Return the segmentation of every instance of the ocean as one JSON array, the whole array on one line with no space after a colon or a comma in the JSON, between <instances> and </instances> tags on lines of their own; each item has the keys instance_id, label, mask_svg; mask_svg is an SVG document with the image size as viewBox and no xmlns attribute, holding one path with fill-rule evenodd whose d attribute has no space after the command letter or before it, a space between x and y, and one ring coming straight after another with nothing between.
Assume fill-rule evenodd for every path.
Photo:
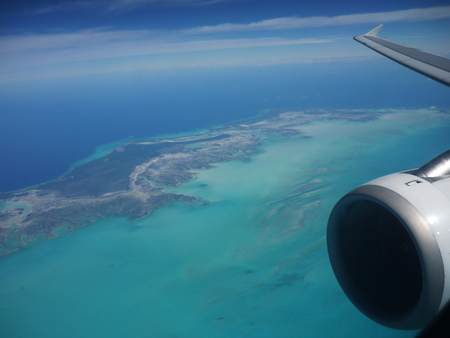
<instances>
[{"instance_id":1,"label":"ocean","mask_svg":"<svg viewBox=\"0 0 450 338\"><path fill-rule=\"evenodd\" d=\"M74 77L70 79L58 79L0 84L0 191L10 191L34 185L54 179L65 173L75 163L92 155L97 147L126 139L132 140L156 135L192 131L214 125L251 117L270 109L341 108L345 109L420 108L433 106L444 107L449 105L447 88L386 60L375 60L361 62L348 62L250 67L235 67L142 71Z\"/></svg>"},{"instance_id":2,"label":"ocean","mask_svg":"<svg viewBox=\"0 0 450 338\"><path fill-rule=\"evenodd\" d=\"M308 101L307 89L292 100L293 84L305 84L292 74L292 67L261 69L274 77L263 94L259 81L244 81L254 70L241 71L242 81L233 80L229 70L218 70L201 85L229 89L212 97L194 96L192 87L200 79L192 77L183 82L167 80L154 88L171 88L172 92L161 106L168 114L153 114L164 96L133 103L133 91L111 96L104 104L115 112L101 110L93 118L87 111L83 118L73 116L75 145L70 142L70 128L59 134L60 144L52 144L50 135L41 146L48 145L63 158L54 159L62 173L81 158L69 153L64 165L64 153L76 149L87 158L100 144L126 139L194 130L255 115L269 109L293 107L300 102L309 101L298 109L316 105L353 108L380 109L380 119L366 122L322 121L299 127L309 138L302 135L283 137L272 134L260 144L259 151L248 162L236 161L219 163L213 168L199 171L196 179L166 190L196 196L211 203L201 206L173 205L159 209L148 217L132 222L124 218L106 218L58 238L33 242L28 247L0 258L0 328L2 337L318 337L412 337L416 332L392 330L374 323L355 309L339 288L328 261L325 240L326 225L330 210L340 197L356 186L379 176L417 167L450 147L450 116L427 107L448 102L434 91L426 98L411 97L411 107L401 99L391 107L375 96L383 94L386 88L361 98L363 88L358 88L350 78L334 84L332 98L317 97ZM37 151L31 137L20 139L22 146L8 144L20 154L33 154L29 148ZM56 127L54 112L41 110L40 122L46 121L54 126L42 125L49 134ZM35 174L27 185L54 178ZM68 93L64 91L54 105L61 106ZM99 154L108 152L108 145L98 148ZM123 118L121 123L114 121L118 114ZM88 95L85 102L86 107L93 98ZM128 103L116 103L127 96ZM173 104L168 98L172 95L177 98ZM100 101L90 112L100 109ZM117 124L115 131L105 127ZM303 71L315 71L312 65ZM234 94L231 84L240 90ZM40 161L32 157L28 164ZM310 87L311 93L315 91L313 82Z\"/></svg>"}]
</instances>

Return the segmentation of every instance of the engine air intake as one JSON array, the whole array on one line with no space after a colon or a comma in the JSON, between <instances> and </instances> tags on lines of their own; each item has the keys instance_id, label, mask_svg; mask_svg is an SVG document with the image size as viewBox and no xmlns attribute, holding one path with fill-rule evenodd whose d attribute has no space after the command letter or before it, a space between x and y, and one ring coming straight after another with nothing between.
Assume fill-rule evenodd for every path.
<instances>
[{"instance_id":1,"label":"engine air intake","mask_svg":"<svg viewBox=\"0 0 450 338\"><path fill-rule=\"evenodd\" d=\"M330 259L337 280L348 297L361 312L380 324L397 329L415 329L423 326L438 312L442 298L444 278L444 270L440 251L431 228L419 211L406 199L396 192L383 186L367 184L354 190L342 198L336 205L331 213L328 225L327 240Z\"/></svg>"}]
</instances>

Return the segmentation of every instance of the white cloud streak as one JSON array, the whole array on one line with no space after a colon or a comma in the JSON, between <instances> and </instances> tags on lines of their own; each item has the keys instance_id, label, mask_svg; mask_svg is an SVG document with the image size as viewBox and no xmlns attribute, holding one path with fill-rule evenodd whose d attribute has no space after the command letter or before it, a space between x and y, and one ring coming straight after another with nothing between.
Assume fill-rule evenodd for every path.
<instances>
[{"instance_id":1,"label":"white cloud streak","mask_svg":"<svg viewBox=\"0 0 450 338\"><path fill-rule=\"evenodd\" d=\"M24 13L30 15L43 15L51 13L60 12L64 12L78 10L87 10L100 9L105 8L107 3L103 0L99 0L95 2L89 0L85 0L77 1L74 1L67 2L60 2L55 4L47 5L30 10L30 9Z\"/></svg>"},{"instance_id":2,"label":"white cloud streak","mask_svg":"<svg viewBox=\"0 0 450 338\"><path fill-rule=\"evenodd\" d=\"M180 53L197 51L274 46L325 43L332 41L328 39L295 39L273 38L212 39L195 41L178 41L169 38L165 39L157 38L154 32L145 30L135 31L112 31L88 30L71 34L41 35L34 35L14 38L10 37L0 38L0 61L5 59L16 60L19 56L24 62L29 59L30 63L38 55L45 54L49 56L44 61L45 63L78 61L83 60L100 59L138 55L170 53Z\"/></svg>"},{"instance_id":3,"label":"white cloud streak","mask_svg":"<svg viewBox=\"0 0 450 338\"><path fill-rule=\"evenodd\" d=\"M137 8L152 6L174 6L178 7L195 6L200 6L213 4L226 1L234 1L232 0L111 0L107 6L109 10L133 10Z\"/></svg>"},{"instance_id":4,"label":"white cloud streak","mask_svg":"<svg viewBox=\"0 0 450 338\"><path fill-rule=\"evenodd\" d=\"M58 12L78 10L97 10L109 12L127 12L147 7L182 7L205 6L227 1L247 1L245 0L76 0L72 1L65 1L50 5L40 7L28 12L27 14L38 15Z\"/></svg>"},{"instance_id":5,"label":"white cloud streak","mask_svg":"<svg viewBox=\"0 0 450 338\"><path fill-rule=\"evenodd\" d=\"M450 6L444 6L442 7L434 7L422 9L412 9L387 12L369 13L345 15L330 17L312 17L306 18L288 17L265 20L246 24L237 24L229 23L212 26L204 26L183 30L187 34L206 34L217 33L274 30L289 29L296 29L318 27L325 27L358 24L398 22L401 21L422 21L446 19L450 18Z\"/></svg>"},{"instance_id":6,"label":"white cloud streak","mask_svg":"<svg viewBox=\"0 0 450 338\"><path fill-rule=\"evenodd\" d=\"M125 59L129 57L174 54L192 52L201 52L230 49L243 49L255 47L275 47L308 44L320 44L330 42L330 40L322 39L292 39L274 38L234 39L214 39L195 41L177 41L149 39L150 33L146 31L134 32L106 32L102 33L96 31L73 34L64 34L53 36L24 37L18 40L14 39L7 43L0 39L0 46L6 46L0 53L0 64L5 66L0 68L0 82L6 82L38 78L61 77L94 73L128 70L141 64L150 69L161 64L161 58L153 65L151 59ZM199 57L195 62L196 66L214 64L214 61ZM189 66L191 61L182 61L183 66ZM163 63L164 67L170 67L170 61ZM133 33L137 33L142 38L137 38ZM92 62L96 62L93 66Z\"/></svg>"}]
</instances>

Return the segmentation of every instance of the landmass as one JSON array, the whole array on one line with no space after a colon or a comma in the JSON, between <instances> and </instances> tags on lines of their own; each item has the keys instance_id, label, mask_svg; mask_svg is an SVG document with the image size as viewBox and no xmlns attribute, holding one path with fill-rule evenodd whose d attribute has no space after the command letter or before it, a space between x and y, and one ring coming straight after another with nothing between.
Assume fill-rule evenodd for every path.
<instances>
[{"instance_id":1,"label":"landmass","mask_svg":"<svg viewBox=\"0 0 450 338\"><path fill-rule=\"evenodd\" d=\"M152 138L124 144L105 156L77 166L68 173L53 181L25 189L0 193L0 254L4 255L27 246L29 242L42 238L52 238L92 223L98 219L110 216L127 217L132 221L148 216L156 209L177 202L182 202L196 207L209 203L196 197L167 192L164 188L177 186L196 177L196 170L211 168L216 163L235 160L250 161L252 155L258 152L261 141L275 133L284 137L298 136L310 137L302 132L301 126L315 121L335 119L361 122L376 119L379 114L375 112L340 110L314 109L302 111L273 111L251 119L229 124L201 133L188 136L168 138Z\"/></svg>"}]
</instances>

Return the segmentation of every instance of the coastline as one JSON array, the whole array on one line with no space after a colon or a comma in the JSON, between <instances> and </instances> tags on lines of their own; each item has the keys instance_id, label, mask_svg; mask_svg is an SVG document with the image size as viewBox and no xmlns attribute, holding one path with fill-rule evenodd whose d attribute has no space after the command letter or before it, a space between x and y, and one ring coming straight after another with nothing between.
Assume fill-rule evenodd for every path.
<instances>
[{"instance_id":1,"label":"coastline","mask_svg":"<svg viewBox=\"0 0 450 338\"><path fill-rule=\"evenodd\" d=\"M19 248L27 246L27 242L36 240L38 237L53 238L62 232L54 230L65 226L69 232L108 216L128 217L131 222L146 217L159 208L178 202L195 205L205 205L210 201L200 199L196 196L170 192L170 189L196 178L196 171L211 168L217 163L232 161L251 161L251 157L259 152L260 144L271 137L284 138L295 137L306 138L310 136L302 132L302 126L326 120L344 121L362 123L374 120L387 113L378 111L313 109L302 111L277 111L206 130L199 133L192 133L169 137L148 138L123 144L106 155L76 166L69 172L55 180L24 189L7 193L0 193L0 202L5 204L27 205L29 208L17 207L4 207L0 212L0 246L3 255ZM16 248L5 250L11 243L15 243Z\"/></svg>"},{"instance_id":2,"label":"coastline","mask_svg":"<svg viewBox=\"0 0 450 338\"><path fill-rule=\"evenodd\" d=\"M213 168L191 170L195 178L163 190L168 193L197 197L194 202L175 201L168 207L159 207L149 216L131 221L126 217L109 215L66 235L61 227L53 229L60 238L45 240L41 234L25 249L0 258L0 283L4 313L0 323L12 336L58 337L71 335L97 337L105 334L111 337L135 336L146 337L150 333L163 337L227 337L245 334L256 337L315 335L319 336L358 337L369 331L373 337L411 337L414 332L401 332L382 327L360 314L343 294L335 280L328 261L324 237L327 218L334 203L350 189L375 177L408 168L419 160L413 156L431 156L429 151L449 144L448 128L450 117L433 111L421 113L410 111L400 116L393 113L369 122L352 122L348 119L325 119L288 127L302 133L285 136L275 132L265 123L241 123L236 126L236 133L250 133L258 136L257 152L248 157L212 163ZM186 150L178 143L176 152L166 152L161 155L179 156L170 158L159 156L155 163L142 162L132 181L139 187L137 178L146 178L146 172L157 163L167 169L169 163L181 165L176 159L193 151L205 151L205 141L203 147ZM210 142L210 147L219 142L230 142L229 137ZM79 321L66 320L68 312ZM151 171L153 181L159 178L155 171ZM216 152L223 148L215 145Z\"/></svg>"}]
</instances>

